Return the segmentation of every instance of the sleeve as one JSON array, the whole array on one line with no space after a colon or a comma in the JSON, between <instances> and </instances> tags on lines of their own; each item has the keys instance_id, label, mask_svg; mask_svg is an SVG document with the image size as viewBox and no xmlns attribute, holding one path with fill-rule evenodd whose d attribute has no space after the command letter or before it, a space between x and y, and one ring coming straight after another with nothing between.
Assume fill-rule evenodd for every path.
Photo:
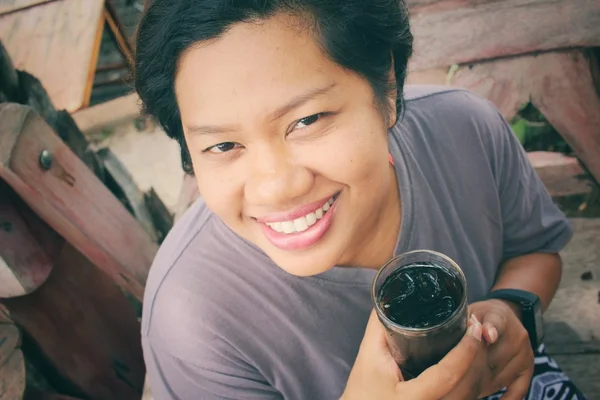
<instances>
[{"instance_id":1,"label":"sleeve","mask_svg":"<svg viewBox=\"0 0 600 400\"><path fill-rule=\"evenodd\" d=\"M492 156L498 189L502 217L503 237L503 258L508 259L521 255L535 252L558 253L572 238L573 232L569 221L554 203L551 197L530 162L526 152L519 142L506 121L494 107L497 123L493 124L492 140L493 144L493 152Z\"/></svg>"},{"instance_id":2,"label":"sleeve","mask_svg":"<svg viewBox=\"0 0 600 400\"><path fill-rule=\"evenodd\" d=\"M215 356L192 363L177 357L152 342L151 338L143 336L142 341L148 381L153 400L246 400L283 400L278 392L257 376L256 371L239 367L225 357L220 358Z\"/></svg>"}]
</instances>

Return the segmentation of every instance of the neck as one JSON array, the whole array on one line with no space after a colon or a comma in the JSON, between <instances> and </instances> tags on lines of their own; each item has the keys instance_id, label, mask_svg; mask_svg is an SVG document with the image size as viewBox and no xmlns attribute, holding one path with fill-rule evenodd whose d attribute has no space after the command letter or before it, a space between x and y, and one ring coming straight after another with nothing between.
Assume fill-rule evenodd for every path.
<instances>
[{"instance_id":1,"label":"neck","mask_svg":"<svg viewBox=\"0 0 600 400\"><path fill-rule=\"evenodd\" d=\"M370 229L370 234L366 235L356 246L357 252L350 257L345 265L359 266L364 268L379 269L388 261L393 257L398 239L402 216L402 208L397 179L396 180L394 167L390 165L391 173L391 184L384 203L379 209L380 210Z\"/></svg>"}]
</instances>

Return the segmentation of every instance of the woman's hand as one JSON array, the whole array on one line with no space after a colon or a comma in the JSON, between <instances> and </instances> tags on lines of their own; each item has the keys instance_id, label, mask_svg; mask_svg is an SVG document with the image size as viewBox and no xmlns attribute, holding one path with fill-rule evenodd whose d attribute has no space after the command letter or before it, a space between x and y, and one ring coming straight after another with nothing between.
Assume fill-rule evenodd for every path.
<instances>
[{"instance_id":1,"label":"woman's hand","mask_svg":"<svg viewBox=\"0 0 600 400\"><path fill-rule=\"evenodd\" d=\"M483 323L483 336L488 344L488 366L492 377L490 385L481 393L481 397L493 394L506 386L507 392L501 399L506 400L519 400L525 397L528 391L534 370L534 357L528 334L521 322L518 307L502 300L492 299L471 304L469 308L470 312L478 318Z\"/></svg>"},{"instance_id":2,"label":"woman's hand","mask_svg":"<svg viewBox=\"0 0 600 400\"><path fill-rule=\"evenodd\" d=\"M482 376L486 374L488 368L482 368L487 362L486 345L482 340L482 326L479 321L473 320L461 341L437 364L429 368L413 380L403 381L401 372L391 355L386 340L386 332L374 311L369 320L361 346L341 400L377 400L410 399L428 400L451 399L469 400L476 399L480 391L480 384L484 382Z\"/></svg>"}]
</instances>

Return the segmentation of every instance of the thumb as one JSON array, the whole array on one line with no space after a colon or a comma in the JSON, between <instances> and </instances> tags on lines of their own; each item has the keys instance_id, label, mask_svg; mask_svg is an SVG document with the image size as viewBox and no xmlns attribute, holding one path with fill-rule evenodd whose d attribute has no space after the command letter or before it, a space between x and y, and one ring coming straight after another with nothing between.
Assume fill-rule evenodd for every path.
<instances>
[{"instance_id":1,"label":"thumb","mask_svg":"<svg viewBox=\"0 0 600 400\"><path fill-rule=\"evenodd\" d=\"M399 368L391 353L386 339L388 334L385 328L380 321L375 310L373 310L368 321L364 336L359 349L357 359L366 365L370 365L373 368L378 369L386 374L391 374L388 376L393 376L401 380L402 376Z\"/></svg>"},{"instance_id":2,"label":"thumb","mask_svg":"<svg viewBox=\"0 0 600 400\"><path fill-rule=\"evenodd\" d=\"M389 354L389 351L386 339L387 332L386 332L385 328L380 321L375 310L373 310L370 315L359 350L359 354L364 351L368 354Z\"/></svg>"}]
</instances>

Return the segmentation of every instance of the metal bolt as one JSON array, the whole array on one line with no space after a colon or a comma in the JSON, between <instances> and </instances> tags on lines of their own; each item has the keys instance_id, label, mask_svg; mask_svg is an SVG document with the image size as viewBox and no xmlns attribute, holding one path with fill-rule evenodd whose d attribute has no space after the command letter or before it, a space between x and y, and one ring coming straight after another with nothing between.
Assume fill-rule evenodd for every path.
<instances>
[{"instance_id":1,"label":"metal bolt","mask_svg":"<svg viewBox=\"0 0 600 400\"><path fill-rule=\"evenodd\" d=\"M48 150L44 149L45 150L42 150L39 157L39 161L41 168L45 170L49 170L52 166L53 158L51 154Z\"/></svg>"}]
</instances>

